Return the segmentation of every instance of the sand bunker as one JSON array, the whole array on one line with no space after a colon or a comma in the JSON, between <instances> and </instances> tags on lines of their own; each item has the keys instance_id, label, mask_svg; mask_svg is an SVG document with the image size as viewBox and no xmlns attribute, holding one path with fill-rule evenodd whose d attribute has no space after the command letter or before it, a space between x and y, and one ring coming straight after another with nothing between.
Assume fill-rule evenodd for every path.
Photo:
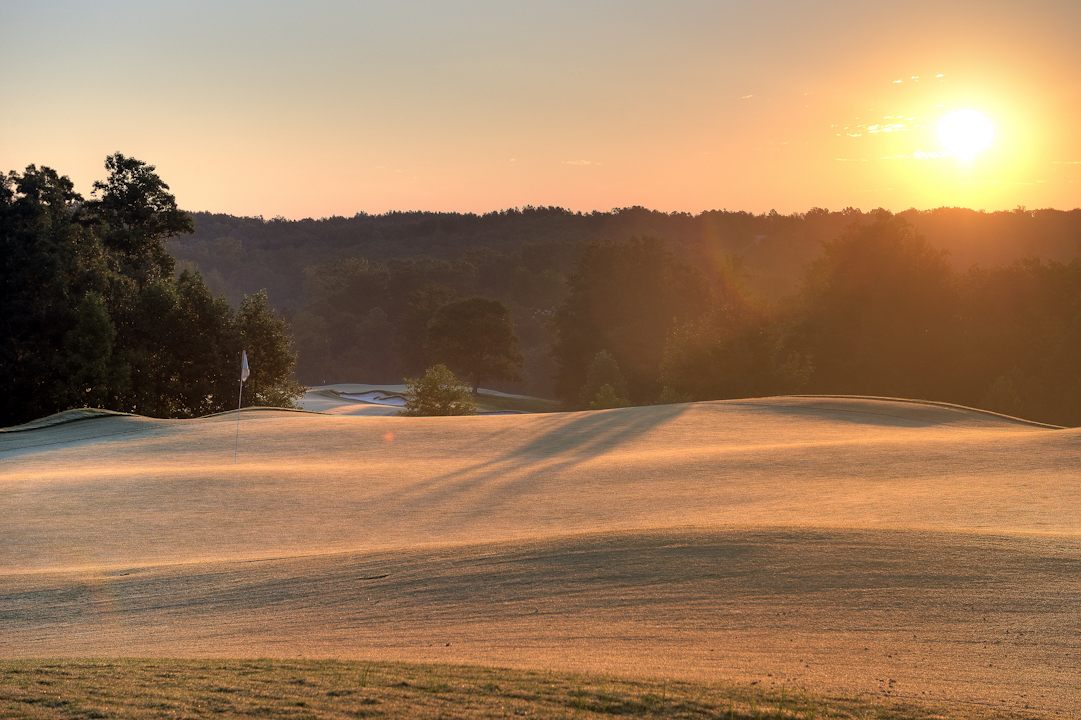
<instances>
[{"instance_id":1,"label":"sand bunker","mask_svg":"<svg viewBox=\"0 0 1081 720\"><path fill-rule=\"evenodd\" d=\"M951 406L851 398L778 398L547 415L448 418L338 417L268 411L242 413L239 464L232 465L236 414L191 421L157 421L123 415L0 435L0 500L8 517L0 526L0 656L111 655L294 655L436 660L808 684L819 689L944 698L1076 715L1081 709L1072 689L1081 685L1076 628L1081 592L1081 505L1077 501L1080 434Z\"/></svg>"},{"instance_id":2,"label":"sand bunker","mask_svg":"<svg viewBox=\"0 0 1081 720\"><path fill-rule=\"evenodd\" d=\"M405 405L406 385L383 385L339 384L335 385L311 388L299 402L300 406L304 410L342 416L388 416L397 415ZM509 394L481 388L481 405L487 396L523 399L533 399L526 396ZM481 410L481 414L490 415L507 415L522 414L517 410L499 411Z\"/></svg>"}]
</instances>

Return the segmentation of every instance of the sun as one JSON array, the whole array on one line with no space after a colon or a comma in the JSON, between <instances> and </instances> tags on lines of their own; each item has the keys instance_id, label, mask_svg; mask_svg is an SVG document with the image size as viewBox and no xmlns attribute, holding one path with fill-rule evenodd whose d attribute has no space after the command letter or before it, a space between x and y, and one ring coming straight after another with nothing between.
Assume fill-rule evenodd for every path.
<instances>
[{"instance_id":1,"label":"sun","mask_svg":"<svg viewBox=\"0 0 1081 720\"><path fill-rule=\"evenodd\" d=\"M976 110L960 109L951 112L944 116L938 125L937 133L941 141L950 152L964 160L970 160L990 143L994 136L994 126L986 116Z\"/></svg>"}]
</instances>

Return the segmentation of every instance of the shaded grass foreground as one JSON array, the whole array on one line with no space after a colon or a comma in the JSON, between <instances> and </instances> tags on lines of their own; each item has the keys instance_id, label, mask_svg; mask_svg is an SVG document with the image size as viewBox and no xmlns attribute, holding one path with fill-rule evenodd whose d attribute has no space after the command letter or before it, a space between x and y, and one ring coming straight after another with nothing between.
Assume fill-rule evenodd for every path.
<instances>
[{"instance_id":1,"label":"shaded grass foreground","mask_svg":"<svg viewBox=\"0 0 1081 720\"><path fill-rule=\"evenodd\" d=\"M894 720L1032 718L1036 716L971 706L939 706L895 700L817 696L798 688L764 688L757 685L621 679L603 676L459 666L365 662L286 660L194 660L156 659L148 660L0 660L0 718L205 718L254 717L277 718L482 718L521 717L568 718L718 718L736 720L816 720L820 718Z\"/></svg>"}]
</instances>

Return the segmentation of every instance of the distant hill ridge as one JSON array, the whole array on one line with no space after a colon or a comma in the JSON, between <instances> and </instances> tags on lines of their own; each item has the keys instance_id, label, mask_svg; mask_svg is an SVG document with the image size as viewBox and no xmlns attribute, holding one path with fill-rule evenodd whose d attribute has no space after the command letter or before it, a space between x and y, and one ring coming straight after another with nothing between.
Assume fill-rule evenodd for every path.
<instances>
[{"instance_id":1,"label":"distant hill ridge","mask_svg":"<svg viewBox=\"0 0 1081 720\"><path fill-rule=\"evenodd\" d=\"M483 214L414 211L301 220L272 219L194 212L196 234L173 240L168 247L179 260L200 270L216 293L226 293L234 300L265 287L277 308L302 306L304 297L303 268L344 257L362 257L372 260L426 257L455 261L470 249L483 248L505 254L524 253L543 247L542 255L550 263L556 245L557 271L568 274L578 254L587 243L600 239L622 240L643 235L664 238L676 253L689 261L735 254L742 258L752 289L773 300L797 288L803 266L819 255L821 243L839 236L851 223L869 224L875 213L852 208L832 212L819 208L789 215L722 210L668 213L636 207L581 213L558 207L524 207ZM974 265L993 266L1029 256L1068 263L1081 247L1081 208L1068 211L1049 209L987 212L946 207L927 210L910 209L897 214L911 223L935 246L947 250L955 267L962 270Z\"/></svg>"}]
</instances>

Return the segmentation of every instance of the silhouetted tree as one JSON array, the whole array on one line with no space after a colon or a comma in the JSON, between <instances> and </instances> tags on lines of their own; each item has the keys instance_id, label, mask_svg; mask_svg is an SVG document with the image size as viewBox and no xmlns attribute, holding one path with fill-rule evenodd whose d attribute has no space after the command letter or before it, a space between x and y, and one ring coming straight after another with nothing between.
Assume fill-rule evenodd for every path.
<instances>
[{"instance_id":1,"label":"silhouetted tree","mask_svg":"<svg viewBox=\"0 0 1081 720\"><path fill-rule=\"evenodd\" d=\"M986 269L973 268L963 277L962 320L963 352L958 361L963 371L959 383L966 394L965 403L1004 413L1055 424L1081 425L1081 258L1066 264L1026 258L1004 266Z\"/></svg>"},{"instance_id":2,"label":"silhouetted tree","mask_svg":"<svg viewBox=\"0 0 1081 720\"><path fill-rule=\"evenodd\" d=\"M477 296L451 302L439 308L428 325L424 352L430 361L444 364L470 379L474 394L478 392L480 384L488 380L520 380L519 370L524 362L509 310L501 301Z\"/></svg>"},{"instance_id":3,"label":"silhouetted tree","mask_svg":"<svg viewBox=\"0 0 1081 720\"><path fill-rule=\"evenodd\" d=\"M84 347L83 335L93 332L95 300L86 301L88 292L104 293L108 286L104 256L99 239L75 220L75 209L82 200L70 181L50 168L31 165L21 175L13 171L0 177L0 388L0 424L10 424L52 413L81 392L79 387L87 378L66 375ZM85 302L82 332L76 332L81 305ZM96 352L89 362L98 360Z\"/></svg>"},{"instance_id":4,"label":"silhouetted tree","mask_svg":"<svg viewBox=\"0 0 1081 720\"><path fill-rule=\"evenodd\" d=\"M800 318L794 329L794 345L813 359L815 368L808 389L820 393L847 393L947 400L955 397L959 299L956 275L944 251L933 248L907 221L881 209L871 225L853 225L843 236L824 244L823 256L810 266L801 295Z\"/></svg>"},{"instance_id":5,"label":"silhouetted tree","mask_svg":"<svg viewBox=\"0 0 1081 720\"><path fill-rule=\"evenodd\" d=\"M58 407L102 407L109 401L109 387L114 384L112 361L114 341L117 334L101 294L89 290L77 307L74 325L65 334L62 352L55 356L59 376L56 388Z\"/></svg>"},{"instance_id":6,"label":"silhouetted tree","mask_svg":"<svg viewBox=\"0 0 1081 720\"><path fill-rule=\"evenodd\" d=\"M454 299L456 293L452 288L432 283L409 294L406 309L399 321L394 343L397 351L402 376L414 375L423 371L426 366L425 347L429 323L439 309Z\"/></svg>"},{"instance_id":7,"label":"silhouetted tree","mask_svg":"<svg viewBox=\"0 0 1081 720\"><path fill-rule=\"evenodd\" d=\"M117 153L107 158L105 165L110 174L106 181L95 181L92 198L81 207L82 216L97 225L97 233L115 261L120 272L143 286L156 279L170 279L175 265L175 260L165 247L165 241L182 234L195 232L191 216L177 208L174 196L168 192L169 188L154 171L156 167Z\"/></svg>"},{"instance_id":8,"label":"silhouetted tree","mask_svg":"<svg viewBox=\"0 0 1081 720\"><path fill-rule=\"evenodd\" d=\"M233 407L243 339L255 360L253 398L264 404L291 405L301 388L287 378L293 365L285 326L269 308L265 295L247 301L235 318L225 299L214 300L198 273L185 272L174 281L173 261L164 244L173 234L191 230L191 223L149 165L119 154L107 158L108 182L94 184L97 197L84 203L68 179L47 168L28 167L25 172L0 176L0 370L0 424L14 424L71 407L93 406L163 417L190 417Z\"/></svg>"}]
</instances>

